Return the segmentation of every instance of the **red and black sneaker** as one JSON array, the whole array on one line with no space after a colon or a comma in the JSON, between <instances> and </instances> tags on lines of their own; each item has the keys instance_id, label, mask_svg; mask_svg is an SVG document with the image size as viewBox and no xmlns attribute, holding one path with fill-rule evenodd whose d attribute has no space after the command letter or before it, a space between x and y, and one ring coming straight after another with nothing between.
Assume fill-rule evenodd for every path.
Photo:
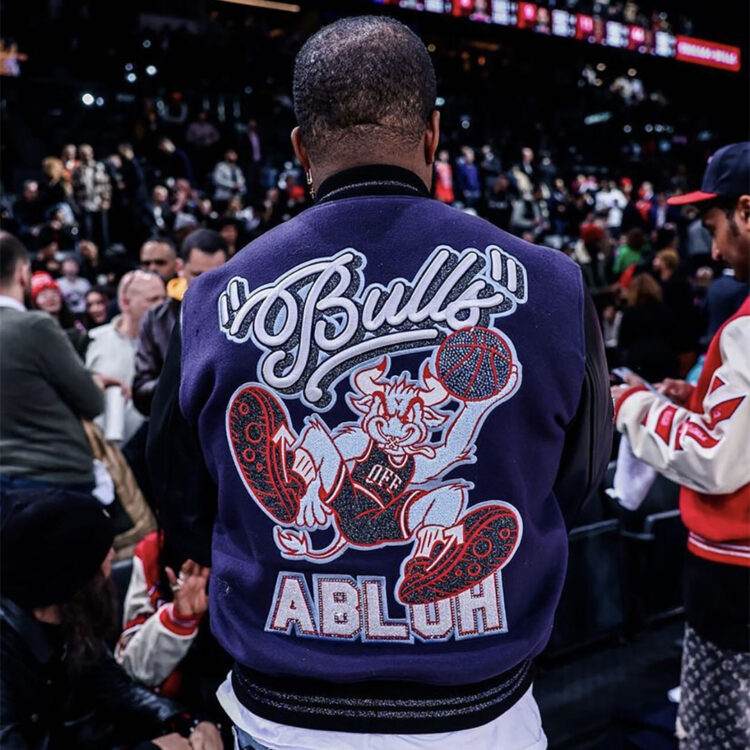
<instances>
[{"instance_id":1,"label":"red and black sneaker","mask_svg":"<svg viewBox=\"0 0 750 750\"><path fill-rule=\"evenodd\" d=\"M435 544L428 557L413 557L406 561L402 578L398 588L398 599L405 605L427 604L455 596L481 582L505 564L514 552L519 536L519 520L514 510L508 506L492 503L488 503L467 512L463 518L464 542L450 544L448 549L442 541Z\"/></svg>"},{"instance_id":2,"label":"red and black sneaker","mask_svg":"<svg viewBox=\"0 0 750 750\"><path fill-rule=\"evenodd\" d=\"M299 501L306 488L304 480L291 469L294 458L293 451L289 450L294 440L289 428L285 411L274 396L264 389L256 386L247 386L235 395L228 412L228 432L236 464L247 488L253 497L272 518L283 525L293 523L299 510Z\"/></svg>"}]
</instances>

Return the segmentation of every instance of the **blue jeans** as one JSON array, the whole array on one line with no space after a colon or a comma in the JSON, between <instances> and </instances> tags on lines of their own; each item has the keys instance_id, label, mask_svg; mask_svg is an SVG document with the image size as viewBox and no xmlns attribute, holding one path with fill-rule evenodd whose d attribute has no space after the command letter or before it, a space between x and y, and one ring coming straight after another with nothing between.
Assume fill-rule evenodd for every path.
<instances>
[{"instance_id":1,"label":"blue jeans","mask_svg":"<svg viewBox=\"0 0 750 750\"><path fill-rule=\"evenodd\" d=\"M234 728L235 738L235 750L270 750L267 746L263 745L246 733L235 726Z\"/></svg>"}]
</instances>

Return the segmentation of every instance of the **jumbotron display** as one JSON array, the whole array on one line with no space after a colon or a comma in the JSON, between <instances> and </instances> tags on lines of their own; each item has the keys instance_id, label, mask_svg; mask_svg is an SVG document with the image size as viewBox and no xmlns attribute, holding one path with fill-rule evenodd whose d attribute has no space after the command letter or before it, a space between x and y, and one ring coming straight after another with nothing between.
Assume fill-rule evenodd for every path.
<instances>
[{"instance_id":1,"label":"jumbotron display","mask_svg":"<svg viewBox=\"0 0 750 750\"><path fill-rule=\"evenodd\" d=\"M465 18L475 21L529 30L542 34L574 39L600 45L628 50L642 54L659 56L735 72L741 70L740 48L635 25L611 21L589 15L550 8L532 2L514 2L507 0L371 0L380 4Z\"/></svg>"}]
</instances>

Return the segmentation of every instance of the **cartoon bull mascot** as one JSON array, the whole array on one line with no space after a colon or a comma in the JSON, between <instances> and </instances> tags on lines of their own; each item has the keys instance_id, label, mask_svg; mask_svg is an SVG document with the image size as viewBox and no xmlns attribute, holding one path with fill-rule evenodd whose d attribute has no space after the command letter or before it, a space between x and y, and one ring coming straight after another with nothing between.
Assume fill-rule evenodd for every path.
<instances>
[{"instance_id":1,"label":"cartoon bull mascot","mask_svg":"<svg viewBox=\"0 0 750 750\"><path fill-rule=\"evenodd\" d=\"M347 403L358 419L330 429L317 414L306 418L303 430L295 436L286 407L266 387L245 383L233 394L227 414L227 433L236 466L251 497L276 523L274 539L283 557L327 564L348 549L362 550L414 542L410 555L404 560L396 590L397 599L404 605L426 604L452 597L478 584L510 561L522 534L521 519L514 506L498 501L483 502L467 508L471 482L440 479L457 466L474 462L475 438L488 412L514 395L520 383L520 365L514 364L503 390L481 401L462 400L448 390L432 372L429 358L422 364L419 382L409 379L409 374L387 378L391 360L386 355L377 365L364 367L351 374ZM324 549L313 549L310 533L333 525L334 538ZM459 403L456 410L440 408L452 398ZM433 433L442 433L440 440L432 440Z\"/></svg>"}]
</instances>

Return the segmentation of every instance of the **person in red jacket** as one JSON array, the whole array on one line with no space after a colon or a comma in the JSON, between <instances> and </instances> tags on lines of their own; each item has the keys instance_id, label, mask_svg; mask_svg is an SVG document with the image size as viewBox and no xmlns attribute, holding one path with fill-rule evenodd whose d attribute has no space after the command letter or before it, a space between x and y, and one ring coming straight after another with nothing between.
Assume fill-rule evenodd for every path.
<instances>
[{"instance_id":1,"label":"person in red jacket","mask_svg":"<svg viewBox=\"0 0 750 750\"><path fill-rule=\"evenodd\" d=\"M448 151L444 149L439 152L437 160L435 164L435 198L440 201L447 204L452 204L455 198L453 187L453 172Z\"/></svg>"},{"instance_id":2,"label":"person in red jacket","mask_svg":"<svg viewBox=\"0 0 750 750\"><path fill-rule=\"evenodd\" d=\"M710 344L699 382L694 387L682 381L666 380L659 386L664 399L636 381L613 388L616 429L627 435L635 455L681 485L680 505L682 518L689 532L685 595L686 623L677 729L681 750L750 747L750 693L747 688L750 663L750 298L746 299L738 311L718 330ZM746 282L750 276L750 141L723 147L713 157L705 172L701 190L671 199L676 204L695 203L701 206L703 223L713 236L713 258L725 260L734 270L736 278Z\"/></svg>"}]
</instances>

